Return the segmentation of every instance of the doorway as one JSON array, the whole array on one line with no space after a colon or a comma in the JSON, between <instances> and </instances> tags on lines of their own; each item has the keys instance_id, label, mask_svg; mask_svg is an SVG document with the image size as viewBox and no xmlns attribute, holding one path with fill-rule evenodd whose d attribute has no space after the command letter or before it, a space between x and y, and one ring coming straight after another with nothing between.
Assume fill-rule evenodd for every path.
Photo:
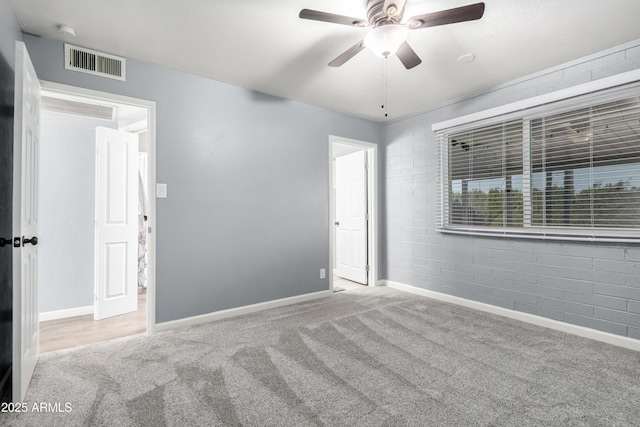
<instances>
[{"instance_id":1,"label":"doorway","mask_svg":"<svg viewBox=\"0 0 640 427\"><path fill-rule=\"evenodd\" d=\"M377 229L378 214L377 209L377 144L334 136L329 137L330 183L330 290L335 291L357 288L363 286L375 286L378 280L377 261L378 246Z\"/></svg>"},{"instance_id":2,"label":"doorway","mask_svg":"<svg viewBox=\"0 0 640 427\"><path fill-rule=\"evenodd\" d=\"M155 292L154 261L155 251L153 229L155 205L150 189L155 189L155 144L154 103L47 82L42 82L42 175L40 217L41 230L40 305L41 351L45 352L152 331L155 322L154 299ZM105 133L113 140L113 134L124 136L131 147L127 149L127 161L134 169L127 170L125 184L131 197L111 211L119 215L119 206L131 205L135 212L128 212L128 247L132 248L126 260L121 255L123 245L113 245L110 254L116 265L123 258L116 270L124 279L121 295L98 292L104 256L99 249L99 235L103 237L100 200L109 199L123 191L117 191L107 197L101 178L101 165L111 163L102 158L105 152L114 150L105 146ZM113 300L126 296L127 302L123 311L109 310L108 317L100 304L104 295ZM47 249L45 242L56 242Z\"/></svg>"}]
</instances>

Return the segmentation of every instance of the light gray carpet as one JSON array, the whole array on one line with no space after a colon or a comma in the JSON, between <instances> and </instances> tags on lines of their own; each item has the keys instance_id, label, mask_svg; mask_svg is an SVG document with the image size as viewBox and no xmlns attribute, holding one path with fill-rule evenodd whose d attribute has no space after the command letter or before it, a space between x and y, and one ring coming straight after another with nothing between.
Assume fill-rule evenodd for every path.
<instances>
[{"instance_id":1,"label":"light gray carpet","mask_svg":"<svg viewBox=\"0 0 640 427\"><path fill-rule=\"evenodd\" d=\"M640 425L640 353L639 353L382 287L341 292L323 299L175 331L90 345L74 350L41 355L26 401L71 403L71 413L50 413L0 414L0 424L42 426L138 425L143 426L208 426L212 425L285 426L328 425L354 426L399 425L432 426L497 425L521 426L534 425Z\"/></svg>"}]
</instances>

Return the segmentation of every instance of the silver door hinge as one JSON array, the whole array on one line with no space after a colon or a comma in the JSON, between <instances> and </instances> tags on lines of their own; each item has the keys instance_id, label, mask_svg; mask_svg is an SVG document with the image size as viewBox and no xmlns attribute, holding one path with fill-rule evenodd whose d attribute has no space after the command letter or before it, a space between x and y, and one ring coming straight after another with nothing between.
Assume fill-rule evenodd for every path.
<instances>
[{"instance_id":1,"label":"silver door hinge","mask_svg":"<svg viewBox=\"0 0 640 427\"><path fill-rule=\"evenodd\" d=\"M370 270L370 266L368 265L366 265L366 271L369 272Z\"/></svg>"},{"instance_id":2,"label":"silver door hinge","mask_svg":"<svg viewBox=\"0 0 640 427\"><path fill-rule=\"evenodd\" d=\"M369 214L367 214L369 213L365 214L365 220L368 221L369 221Z\"/></svg>"}]
</instances>

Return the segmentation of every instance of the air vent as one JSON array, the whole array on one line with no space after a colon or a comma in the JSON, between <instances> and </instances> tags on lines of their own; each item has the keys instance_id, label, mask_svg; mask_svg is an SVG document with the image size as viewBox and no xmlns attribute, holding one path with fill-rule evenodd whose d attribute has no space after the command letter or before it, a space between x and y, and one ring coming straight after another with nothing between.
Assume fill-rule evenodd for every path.
<instances>
[{"instance_id":1,"label":"air vent","mask_svg":"<svg viewBox=\"0 0 640 427\"><path fill-rule=\"evenodd\" d=\"M88 49L75 46L69 44L65 44L65 68L67 69L105 77L125 81L126 79L126 59L124 58Z\"/></svg>"},{"instance_id":2,"label":"air vent","mask_svg":"<svg viewBox=\"0 0 640 427\"><path fill-rule=\"evenodd\" d=\"M99 119L113 121L115 120L118 107L86 102L76 101L68 99L52 97L41 94L41 109L44 111L49 111L59 113L68 114Z\"/></svg>"}]
</instances>

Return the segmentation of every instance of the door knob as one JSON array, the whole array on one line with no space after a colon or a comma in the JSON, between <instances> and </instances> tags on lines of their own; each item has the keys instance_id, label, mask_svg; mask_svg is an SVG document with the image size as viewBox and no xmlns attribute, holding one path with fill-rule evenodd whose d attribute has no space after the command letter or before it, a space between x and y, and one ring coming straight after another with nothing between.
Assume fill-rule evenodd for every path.
<instances>
[{"instance_id":1,"label":"door knob","mask_svg":"<svg viewBox=\"0 0 640 427\"><path fill-rule=\"evenodd\" d=\"M333 224L336 226L339 226L339 221L337 221Z\"/></svg>"},{"instance_id":2,"label":"door knob","mask_svg":"<svg viewBox=\"0 0 640 427\"><path fill-rule=\"evenodd\" d=\"M25 245L30 243L34 246L37 245L38 241L37 237L35 237L35 236L29 239L23 236L22 241L22 245L25 246Z\"/></svg>"},{"instance_id":3,"label":"door knob","mask_svg":"<svg viewBox=\"0 0 640 427\"><path fill-rule=\"evenodd\" d=\"M13 244L13 240L11 238L7 239L3 238L0 238L0 247L8 246Z\"/></svg>"}]
</instances>

